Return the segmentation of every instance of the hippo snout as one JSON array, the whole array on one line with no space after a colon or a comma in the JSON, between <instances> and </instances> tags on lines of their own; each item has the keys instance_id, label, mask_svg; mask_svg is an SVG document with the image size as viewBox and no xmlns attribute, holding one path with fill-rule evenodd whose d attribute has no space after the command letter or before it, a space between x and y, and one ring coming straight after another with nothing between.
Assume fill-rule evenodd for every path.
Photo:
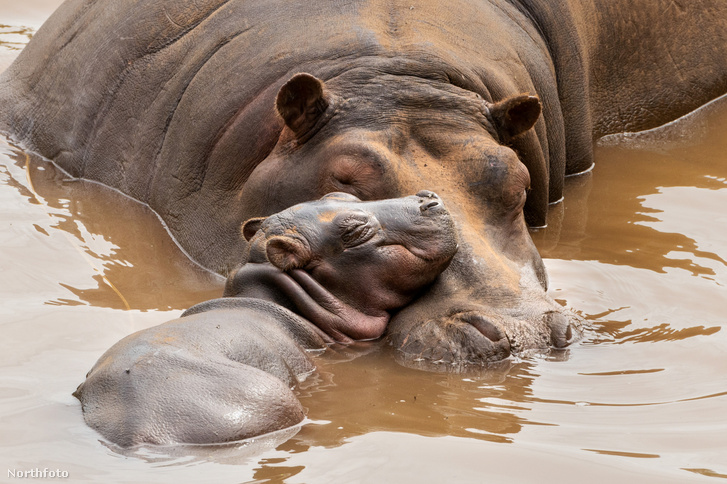
<instances>
[{"instance_id":1,"label":"hippo snout","mask_svg":"<svg viewBox=\"0 0 727 484\"><path fill-rule=\"evenodd\" d=\"M454 311L433 307L425 300L422 306L411 305L397 314L392 320L387 330L387 342L400 352L399 361L403 362L421 359L436 363L448 363L486 365L499 362L514 354L523 354L529 350L551 347L563 348L577 341L583 334L585 322L577 315L562 308L547 308L535 306L519 314L499 311L495 308L485 306L462 304Z\"/></svg>"}]
</instances>

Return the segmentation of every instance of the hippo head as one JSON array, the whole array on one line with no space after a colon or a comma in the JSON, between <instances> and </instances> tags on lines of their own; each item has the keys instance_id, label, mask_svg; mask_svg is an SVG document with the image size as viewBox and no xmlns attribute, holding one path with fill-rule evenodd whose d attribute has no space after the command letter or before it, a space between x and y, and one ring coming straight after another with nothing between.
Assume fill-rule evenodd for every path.
<instances>
[{"instance_id":1,"label":"hippo head","mask_svg":"<svg viewBox=\"0 0 727 484\"><path fill-rule=\"evenodd\" d=\"M277 92L276 109L284 124L277 146L248 178L240 199L249 214L282 210L293 201L313 200L330 191L346 192L365 200L394 198L424 187L438 191L458 225L460 248L451 265L423 297L396 314L388 328L388 341L408 357L451 362L486 362L502 359L513 351L567 345L579 335L579 321L546 295L547 279L544 265L530 237L525 214L547 211L547 193L543 202L542 187L531 191L532 184L542 185L541 167L526 168L515 149L536 151L538 138L532 129L542 111L537 97L515 94L494 104L472 90L453 85L448 79L425 78L393 72L397 68L389 66L389 71L370 69L349 71L324 82L309 74L296 74ZM346 278L330 274L320 276L330 281L332 286L351 283ZM535 210L524 210L529 202Z\"/></svg>"},{"instance_id":2,"label":"hippo head","mask_svg":"<svg viewBox=\"0 0 727 484\"><path fill-rule=\"evenodd\" d=\"M371 316L386 315L382 325L360 325L364 328L336 327L336 332L353 339L377 338L383 333L389 312L401 308L412 300L448 266L457 249L457 235L450 214L436 194L426 190L409 197L363 202L353 195L341 192L328 194L316 201L299 204L268 217L250 219L243 225L242 233L249 242L247 264L268 262L286 273L298 272L296 278L308 293L305 297L316 298L319 293L329 294L327 306L349 306L358 313ZM315 284L299 271L307 273ZM334 339L343 340L336 333Z\"/></svg>"}]
</instances>

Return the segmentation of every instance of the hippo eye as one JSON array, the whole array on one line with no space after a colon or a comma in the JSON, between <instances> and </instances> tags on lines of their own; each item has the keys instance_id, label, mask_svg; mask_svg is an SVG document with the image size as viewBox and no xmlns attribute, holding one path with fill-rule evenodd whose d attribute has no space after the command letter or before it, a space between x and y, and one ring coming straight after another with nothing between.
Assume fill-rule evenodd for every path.
<instances>
[{"instance_id":1,"label":"hippo eye","mask_svg":"<svg viewBox=\"0 0 727 484\"><path fill-rule=\"evenodd\" d=\"M362 244L369 240L374 236L376 232L369 222L369 218L362 214L353 214L342 219L339 223L341 230L341 237L344 247L348 248L357 246Z\"/></svg>"}]
</instances>

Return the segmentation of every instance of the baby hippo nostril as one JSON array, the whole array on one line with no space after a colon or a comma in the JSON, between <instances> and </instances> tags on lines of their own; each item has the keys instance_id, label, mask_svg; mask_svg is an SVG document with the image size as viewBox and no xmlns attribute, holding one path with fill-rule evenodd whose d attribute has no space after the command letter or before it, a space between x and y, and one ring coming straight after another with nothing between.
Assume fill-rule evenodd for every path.
<instances>
[{"instance_id":1,"label":"baby hippo nostril","mask_svg":"<svg viewBox=\"0 0 727 484\"><path fill-rule=\"evenodd\" d=\"M424 212L440 205L440 201L429 201L431 202L421 204L419 209L423 212Z\"/></svg>"},{"instance_id":2,"label":"baby hippo nostril","mask_svg":"<svg viewBox=\"0 0 727 484\"><path fill-rule=\"evenodd\" d=\"M429 190L422 190L418 192L417 191L416 196L420 197L429 198L439 198L437 194Z\"/></svg>"}]
</instances>

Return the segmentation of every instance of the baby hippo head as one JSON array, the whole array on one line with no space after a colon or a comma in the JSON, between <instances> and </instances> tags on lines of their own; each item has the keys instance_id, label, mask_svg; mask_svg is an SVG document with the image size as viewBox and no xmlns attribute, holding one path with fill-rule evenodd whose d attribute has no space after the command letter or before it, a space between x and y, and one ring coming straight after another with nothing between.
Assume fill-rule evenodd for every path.
<instances>
[{"instance_id":1,"label":"baby hippo head","mask_svg":"<svg viewBox=\"0 0 727 484\"><path fill-rule=\"evenodd\" d=\"M248 262L269 262L285 272L301 269L343 302L361 311L378 310L388 311L404 306L437 277L449 264L457 249L457 235L451 215L437 195L429 191L421 191L415 195L402 198L364 202L352 195L344 193L331 193L316 201L300 204L268 217L248 220L243 226L243 234L250 243Z\"/></svg>"}]
</instances>

